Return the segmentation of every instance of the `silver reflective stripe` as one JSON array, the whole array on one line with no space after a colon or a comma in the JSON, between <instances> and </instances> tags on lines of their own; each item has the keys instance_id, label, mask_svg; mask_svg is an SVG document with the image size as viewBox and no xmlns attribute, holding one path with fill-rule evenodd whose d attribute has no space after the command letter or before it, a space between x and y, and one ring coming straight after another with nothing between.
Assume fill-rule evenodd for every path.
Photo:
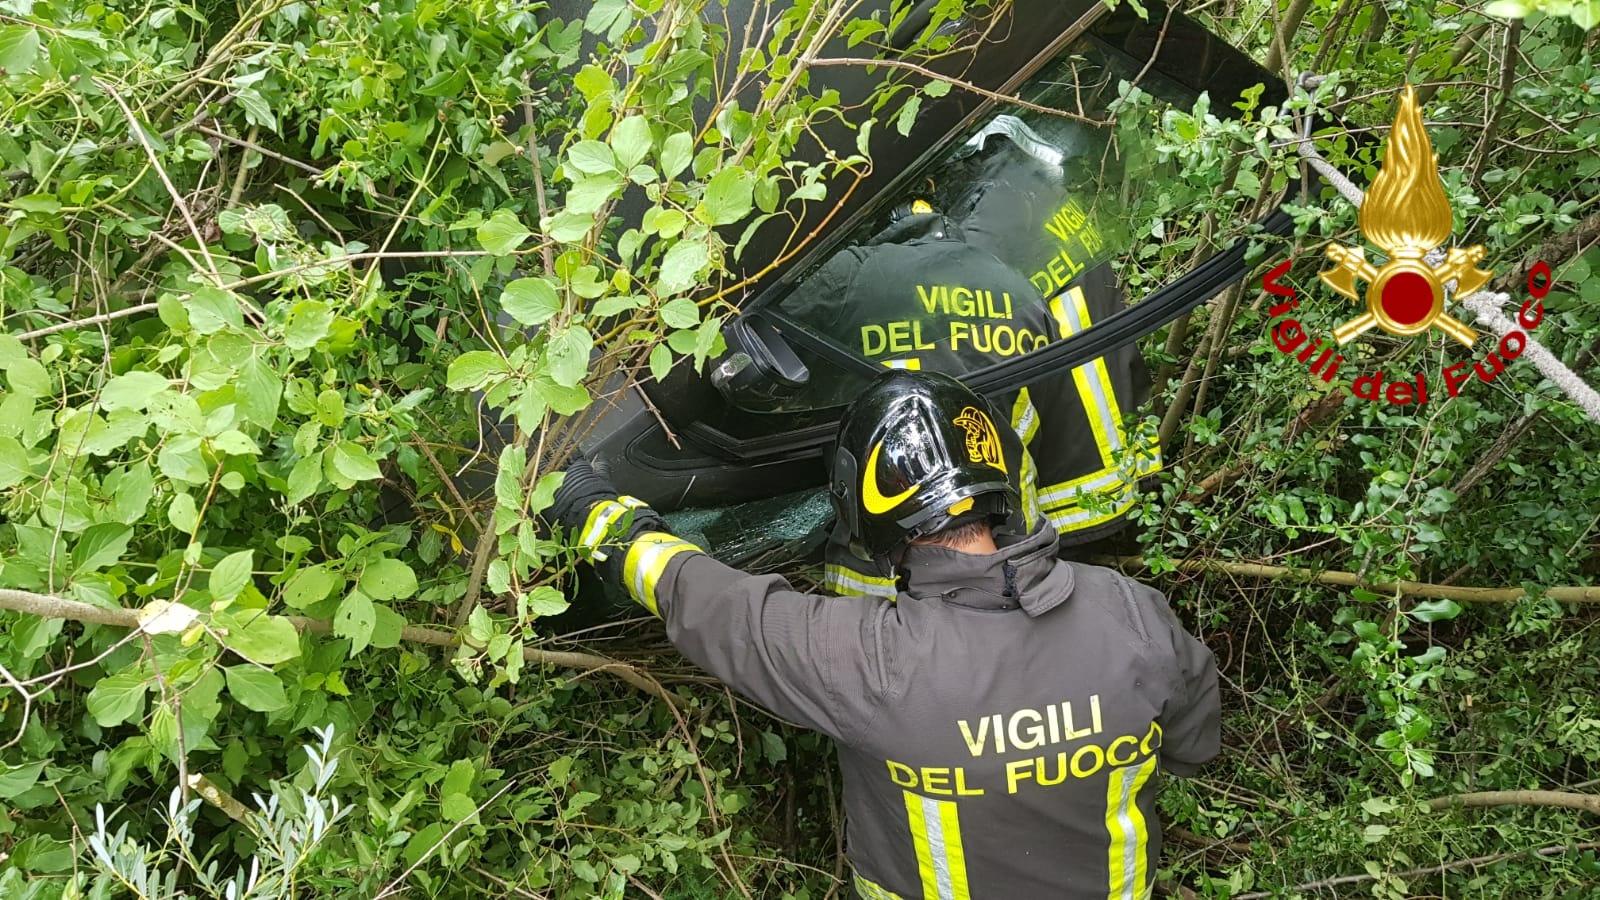
<instances>
[{"instance_id":1,"label":"silver reflective stripe","mask_svg":"<svg viewBox=\"0 0 1600 900\"><path fill-rule=\"evenodd\" d=\"M658 558L676 548L699 549L694 545L678 538L664 541L641 541L634 545L639 549L631 586L635 600L655 609L654 596L654 581L661 573L656 569Z\"/></svg>"},{"instance_id":2,"label":"silver reflective stripe","mask_svg":"<svg viewBox=\"0 0 1600 900\"><path fill-rule=\"evenodd\" d=\"M1127 766L1112 776L1121 778L1120 801L1116 814L1116 819L1124 841L1122 892L1120 896L1126 900L1135 900L1136 862L1138 857L1144 850L1129 812L1130 804L1134 802L1134 785L1140 774L1142 766Z\"/></svg>"},{"instance_id":3,"label":"silver reflective stripe","mask_svg":"<svg viewBox=\"0 0 1600 900\"><path fill-rule=\"evenodd\" d=\"M921 801L923 809L924 826L937 883L939 900L954 900L954 892L952 884L939 802L922 796Z\"/></svg>"},{"instance_id":4,"label":"silver reflective stripe","mask_svg":"<svg viewBox=\"0 0 1600 900\"><path fill-rule=\"evenodd\" d=\"M644 506L644 502L633 497L624 495L615 500L605 501L597 505L592 512L588 525L581 536L579 544L592 550L596 548L610 529L612 525L630 510ZM604 559L604 554L597 557Z\"/></svg>"}]
</instances>

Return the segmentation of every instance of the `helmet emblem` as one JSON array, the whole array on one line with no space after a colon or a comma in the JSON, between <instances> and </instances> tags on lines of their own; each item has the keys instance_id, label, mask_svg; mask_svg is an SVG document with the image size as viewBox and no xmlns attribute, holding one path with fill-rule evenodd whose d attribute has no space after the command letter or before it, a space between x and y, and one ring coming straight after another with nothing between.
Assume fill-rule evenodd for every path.
<instances>
[{"instance_id":1,"label":"helmet emblem","mask_svg":"<svg viewBox=\"0 0 1600 900\"><path fill-rule=\"evenodd\" d=\"M903 491L892 496L884 496L879 489L877 473L879 456L882 448L881 440L870 452L864 468L862 480L862 503L868 513L875 515L885 514L916 493L920 485L912 485Z\"/></svg>"},{"instance_id":2,"label":"helmet emblem","mask_svg":"<svg viewBox=\"0 0 1600 900\"><path fill-rule=\"evenodd\" d=\"M1006 472L999 435L990 417L976 407L968 406L954 419L954 423L964 429L966 433L965 444L968 456L971 462L989 465L1002 473Z\"/></svg>"}]
</instances>

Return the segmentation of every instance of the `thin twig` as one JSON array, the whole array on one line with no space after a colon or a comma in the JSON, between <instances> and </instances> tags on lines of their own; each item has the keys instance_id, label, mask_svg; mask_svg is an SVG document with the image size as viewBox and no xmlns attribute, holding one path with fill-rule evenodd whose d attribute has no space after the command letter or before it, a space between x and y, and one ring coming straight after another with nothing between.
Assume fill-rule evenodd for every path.
<instances>
[{"instance_id":1,"label":"thin twig","mask_svg":"<svg viewBox=\"0 0 1600 900\"><path fill-rule=\"evenodd\" d=\"M910 71L932 80L945 82L953 86L987 98L1044 114L1085 123L1097 127L1109 127L1114 123L1026 101L1017 96L1002 94L950 76L938 73L921 65L901 60L842 57L810 59L806 64L811 67L844 66L884 67Z\"/></svg>"},{"instance_id":2,"label":"thin twig","mask_svg":"<svg viewBox=\"0 0 1600 900\"><path fill-rule=\"evenodd\" d=\"M1545 857L1600 848L1599 841L1506 852L1452 861L1433 866L1391 873L1384 872L1334 877L1270 891L1259 891L1234 895L1233 900L1259 900L1288 893L1302 892L1376 880L1387 877L1408 878L1424 875L1438 874L1455 869L1480 866L1528 855Z\"/></svg>"},{"instance_id":3,"label":"thin twig","mask_svg":"<svg viewBox=\"0 0 1600 900\"><path fill-rule=\"evenodd\" d=\"M1455 600L1461 602L1496 603L1516 603L1530 594L1522 587L1511 588L1465 587L1412 581L1368 582L1360 574L1342 571L1325 571L1213 559L1172 560L1167 564L1183 572L1216 572L1257 579L1285 579L1342 587L1361 587L1381 594ZM1600 586L1559 586L1545 589L1539 596L1558 602L1585 604L1600 603ZM1095 563L1126 569L1147 569L1150 565L1140 556L1096 557Z\"/></svg>"},{"instance_id":4,"label":"thin twig","mask_svg":"<svg viewBox=\"0 0 1600 900\"><path fill-rule=\"evenodd\" d=\"M449 829L423 854L409 866L392 882L372 899L381 900L392 895L415 869L426 860L458 830L509 790L516 782L512 780L508 782L490 798L476 808L473 815L462 818Z\"/></svg>"},{"instance_id":5,"label":"thin twig","mask_svg":"<svg viewBox=\"0 0 1600 900\"><path fill-rule=\"evenodd\" d=\"M135 115L116 89L105 80L96 78L94 83L107 93L120 108L128 122L131 130L146 154L197 243L197 248L204 260L214 283L220 287L222 278L205 240L186 203L166 172ZM185 251L180 250L197 270L202 267Z\"/></svg>"}]
</instances>

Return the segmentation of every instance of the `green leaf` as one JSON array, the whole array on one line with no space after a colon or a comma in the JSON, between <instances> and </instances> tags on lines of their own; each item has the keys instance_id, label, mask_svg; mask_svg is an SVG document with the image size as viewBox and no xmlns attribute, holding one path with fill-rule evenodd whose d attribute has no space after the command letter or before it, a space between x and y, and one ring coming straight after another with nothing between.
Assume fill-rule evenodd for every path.
<instances>
[{"instance_id":1,"label":"green leaf","mask_svg":"<svg viewBox=\"0 0 1600 900\"><path fill-rule=\"evenodd\" d=\"M142 714L147 686L147 678L137 672L125 671L101 679L95 683L86 700L86 707L98 725L104 728L114 727Z\"/></svg>"},{"instance_id":2,"label":"green leaf","mask_svg":"<svg viewBox=\"0 0 1600 900\"><path fill-rule=\"evenodd\" d=\"M921 95L912 94L907 100L898 113L896 120L896 128L902 136L908 136L912 128L922 100Z\"/></svg>"},{"instance_id":3,"label":"green leaf","mask_svg":"<svg viewBox=\"0 0 1600 900\"><path fill-rule=\"evenodd\" d=\"M320 486L323 476L322 466L320 457L313 455L301 459L297 461L287 480L288 493L284 496L290 504L297 504L312 496ZM192 509L193 503L191 499L190 504Z\"/></svg>"},{"instance_id":4,"label":"green leaf","mask_svg":"<svg viewBox=\"0 0 1600 900\"><path fill-rule=\"evenodd\" d=\"M401 560L385 558L369 563L362 572L359 582L361 590L376 600L387 601L411 597L417 592L418 584L414 571Z\"/></svg>"},{"instance_id":5,"label":"green leaf","mask_svg":"<svg viewBox=\"0 0 1600 900\"><path fill-rule=\"evenodd\" d=\"M637 295L612 295L600 299L590 310L593 316L600 318L610 317L620 312L639 308L646 302L647 298Z\"/></svg>"},{"instance_id":6,"label":"green leaf","mask_svg":"<svg viewBox=\"0 0 1600 900\"><path fill-rule=\"evenodd\" d=\"M567 154L567 164L578 172L591 175L617 171L616 161L611 147L600 141L587 140L577 142L570 147Z\"/></svg>"},{"instance_id":7,"label":"green leaf","mask_svg":"<svg viewBox=\"0 0 1600 900\"><path fill-rule=\"evenodd\" d=\"M595 217L591 214L578 214L572 211L564 209L549 219L546 228L547 237L557 241L578 241L588 234L590 230L596 227Z\"/></svg>"},{"instance_id":8,"label":"green leaf","mask_svg":"<svg viewBox=\"0 0 1600 900\"><path fill-rule=\"evenodd\" d=\"M943 80L934 80L926 84L923 89L925 94L930 97L938 98L947 95L951 88L951 83Z\"/></svg>"},{"instance_id":9,"label":"green leaf","mask_svg":"<svg viewBox=\"0 0 1600 900\"><path fill-rule=\"evenodd\" d=\"M280 678L271 672L249 665L224 666L227 687L230 694L249 710L270 714L286 708L290 705Z\"/></svg>"},{"instance_id":10,"label":"green leaf","mask_svg":"<svg viewBox=\"0 0 1600 900\"><path fill-rule=\"evenodd\" d=\"M726 225L739 221L752 210L753 182L749 172L743 168L729 167L717 172L707 185L701 208L701 216L710 225Z\"/></svg>"},{"instance_id":11,"label":"green leaf","mask_svg":"<svg viewBox=\"0 0 1600 900\"><path fill-rule=\"evenodd\" d=\"M371 599L360 590L352 590L341 602L333 620L333 634L351 639L351 655L358 653L369 645L376 622L375 608Z\"/></svg>"},{"instance_id":12,"label":"green leaf","mask_svg":"<svg viewBox=\"0 0 1600 900\"><path fill-rule=\"evenodd\" d=\"M241 367L235 386L235 401L243 418L250 423L270 431L275 424L283 387L282 375L258 353Z\"/></svg>"},{"instance_id":13,"label":"green leaf","mask_svg":"<svg viewBox=\"0 0 1600 900\"><path fill-rule=\"evenodd\" d=\"M31 475L27 452L15 438L0 435L0 491L20 483Z\"/></svg>"},{"instance_id":14,"label":"green leaf","mask_svg":"<svg viewBox=\"0 0 1600 900\"><path fill-rule=\"evenodd\" d=\"M1455 618L1463 611L1463 607L1456 601L1448 599L1439 599L1421 602L1411 609L1409 614L1420 621L1428 623L1444 620L1450 620Z\"/></svg>"},{"instance_id":15,"label":"green leaf","mask_svg":"<svg viewBox=\"0 0 1600 900\"><path fill-rule=\"evenodd\" d=\"M569 387L577 385L587 373L593 341L590 332L582 326L575 325L553 336L546 350L551 378L558 386Z\"/></svg>"},{"instance_id":16,"label":"green leaf","mask_svg":"<svg viewBox=\"0 0 1600 900\"><path fill-rule=\"evenodd\" d=\"M547 586L541 586L536 588L528 594L525 601L527 612L533 617L554 616L567 611L571 604L560 591Z\"/></svg>"},{"instance_id":17,"label":"green leaf","mask_svg":"<svg viewBox=\"0 0 1600 900\"><path fill-rule=\"evenodd\" d=\"M660 343L653 347L649 356L649 365L651 373L657 382L663 382L671 371L673 357L670 348L664 343Z\"/></svg>"},{"instance_id":18,"label":"green leaf","mask_svg":"<svg viewBox=\"0 0 1600 900\"><path fill-rule=\"evenodd\" d=\"M453 762L442 783L440 791L442 795L469 793L477 772L471 761L463 759Z\"/></svg>"},{"instance_id":19,"label":"green leaf","mask_svg":"<svg viewBox=\"0 0 1600 900\"><path fill-rule=\"evenodd\" d=\"M199 518L197 507L192 495L186 492L175 493L167 511L169 522L182 533L192 534L197 526Z\"/></svg>"},{"instance_id":20,"label":"green leaf","mask_svg":"<svg viewBox=\"0 0 1600 900\"><path fill-rule=\"evenodd\" d=\"M652 142L652 135L647 121L642 116L634 115L624 119L616 125L610 136L610 143L622 169L630 169L641 162L649 152Z\"/></svg>"},{"instance_id":21,"label":"green leaf","mask_svg":"<svg viewBox=\"0 0 1600 900\"><path fill-rule=\"evenodd\" d=\"M300 654L299 637L293 626L287 619L253 610L230 610L216 614L212 623L222 637L224 644L236 653L253 662L270 666L296 657Z\"/></svg>"},{"instance_id":22,"label":"green leaf","mask_svg":"<svg viewBox=\"0 0 1600 900\"><path fill-rule=\"evenodd\" d=\"M289 314L284 333L286 345L295 350L307 350L312 348L327 335L334 321L334 314L327 305L319 301L305 300L295 304Z\"/></svg>"},{"instance_id":23,"label":"green leaf","mask_svg":"<svg viewBox=\"0 0 1600 900\"><path fill-rule=\"evenodd\" d=\"M320 564L297 570L284 586L284 602L295 609L304 609L326 598L336 589L343 585L344 577L326 566Z\"/></svg>"},{"instance_id":24,"label":"green leaf","mask_svg":"<svg viewBox=\"0 0 1600 900\"><path fill-rule=\"evenodd\" d=\"M38 361L30 357L13 362L7 369L7 379L13 390L25 397L34 398L54 395L55 382L42 364Z\"/></svg>"},{"instance_id":25,"label":"green leaf","mask_svg":"<svg viewBox=\"0 0 1600 900\"><path fill-rule=\"evenodd\" d=\"M665 254L660 266L657 288L661 295L670 295L682 292L694 286L700 273L709 262L709 254L705 243L693 240L681 240L673 245Z\"/></svg>"},{"instance_id":26,"label":"green leaf","mask_svg":"<svg viewBox=\"0 0 1600 900\"><path fill-rule=\"evenodd\" d=\"M243 550L229 555L217 563L210 573L209 589L215 600L226 602L233 601L250 581L253 564L253 550Z\"/></svg>"},{"instance_id":27,"label":"green leaf","mask_svg":"<svg viewBox=\"0 0 1600 900\"><path fill-rule=\"evenodd\" d=\"M378 648L392 648L399 645L404 627L408 624L400 614L385 606L375 605L376 620L370 639L371 646Z\"/></svg>"},{"instance_id":28,"label":"green leaf","mask_svg":"<svg viewBox=\"0 0 1600 900\"><path fill-rule=\"evenodd\" d=\"M116 563L125 552L133 531L132 527L116 523L101 523L91 526L86 530L73 549L74 575L93 572Z\"/></svg>"},{"instance_id":29,"label":"green leaf","mask_svg":"<svg viewBox=\"0 0 1600 900\"><path fill-rule=\"evenodd\" d=\"M34 786L49 760L41 760L14 767L4 762L0 762L0 799L11 800ZM13 861L12 865L17 865L19 861ZM13 852L17 849L14 845Z\"/></svg>"},{"instance_id":30,"label":"green leaf","mask_svg":"<svg viewBox=\"0 0 1600 900\"><path fill-rule=\"evenodd\" d=\"M377 464L370 456L365 448L351 441L340 441L330 449L333 468L342 476L353 481L374 480L382 477L382 473Z\"/></svg>"},{"instance_id":31,"label":"green leaf","mask_svg":"<svg viewBox=\"0 0 1600 900\"><path fill-rule=\"evenodd\" d=\"M38 29L30 25L9 25L0 25L0 68L10 75L29 73L37 60L41 43Z\"/></svg>"},{"instance_id":32,"label":"green leaf","mask_svg":"<svg viewBox=\"0 0 1600 900\"><path fill-rule=\"evenodd\" d=\"M259 456L262 452L252 439L236 429L230 429L212 439L212 448L227 455L244 456Z\"/></svg>"},{"instance_id":33,"label":"green leaf","mask_svg":"<svg viewBox=\"0 0 1600 900\"><path fill-rule=\"evenodd\" d=\"M568 190L565 197L565 213L583 216L593 216L621 187L623 182L621 177L613 173L607 173L579 178Z\"/></svg>"},{"instance_id":34,"label":"green leaf","mask_svg":"<svg viewBox=\"0 0 1600 900\"><path fill-rule=\"evenodd\" d=\"M186 305L191 325L200 334L210 334L221 330L226 327L243 328L243 322L237 295L210 285L195 289Z\"/></svg>"},{"instance_id":35,"label":"green leaf","mask_svg":"<svg viewBox=\"0 0 1600 900\"><path fill-rule=\"evenodd\" d=\"M450 363L447 374L447 386L452 390L466 390L480 388L494 376L506 374L510 371L504 358L497 353L485 350L475 350L462 354Z\"/></svg>"},{"instance_id":36,"label":"green leaf","mask_svg":"<svg viewBox=\"0 0 1600 900\"><path fill-rule=\"evenodd\" d=\"M699 324L700 320L699 307L691 299L681 297L672 300L662 306L660 313L661 318L664 324L673 329L681 329L692 328Z\"/></svg>"},{"instance_id":37,"label":"green leaf","mask_svg":"<svg viewBox=\"0 0 1600 900\"><path fill-rule=\"evenodd\" d=\"M517 249L531 233L511 211L504 209L497 209L484 224L477 229L477 237L482 247L489 253L496 256L506 255Z\"/></svg>"},{"instance_id":38,"label":"green leaf","mask_svg":"<svg viewBox=\"0 0 1600 900\"><path fill-rule=\"evenodd\" d=\"M144 410L153 396L169 389L169 381L165 376L146 371L133 371L114 377L106 382L100 397L101 406L107 410L129 409Z\"/></svg>"},{"instance_id":39,"label":"green leaf","mask_svg":"<svg viewBox=\"0 0 1600 900\"><path fill-rule=\"evenodd\" d=\"M658 158L662 177L668 179L676 177L688 167L692 159L693 136L685 132L679 132L668 136L664 141Z\"/></svg>"},{"instance_id":40,"label":"green leaf","mask_svg":"<svg viewBox=\"0 0 1600 900\"><path fill-rule=\"evenodd\" d=\"M501 307L521 324L531 326L543 324L556 314L561 308L555 288L549 281L543 278L532 277L516 279L507 285L501 296Z\"/></svg>"},{"instance_id":41,"label":"green leaf","mask_svg":"<svg viewBox=\"0 0 1600 900\"><path fill-rule=\"evenodd\" d=\"M531 392L542 403L557 415L570 416L589 406L591 398L587 390L581 385L558 385L547 376L540 376L531 383Z\"/></svg>"}]
</instances>

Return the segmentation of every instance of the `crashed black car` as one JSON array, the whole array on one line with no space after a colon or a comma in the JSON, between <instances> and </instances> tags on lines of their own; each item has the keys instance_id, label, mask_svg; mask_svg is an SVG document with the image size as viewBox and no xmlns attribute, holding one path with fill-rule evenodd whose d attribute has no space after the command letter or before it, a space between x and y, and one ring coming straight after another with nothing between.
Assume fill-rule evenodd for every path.
<instances>
[{"instance_id":1,"label":"crashed black car","mask_svg":"<svg viewBox=\"0 0 1600 900\"><path fill-rule=\"evenodd\" d=\"M1182 278L1152 293L1125 294L1110 263L1115 254L1141 238L1118 212L1133 193L1156 188L1167 174L1135 137L1083 121L1105 118L1128 83L1181 110L1206 91L1217 115L1229 115L1239 97L1254 95L1261 105L1281 105L1287 95L1282 82L1198 23L1152 3L1145 18L1128 3L1109 10L1100 0L1022 0L983 9L989 19L946 23L945 29L987 35L971 52L940 59L933 68L978 88L926 98L909 134L878 128L871 143L872 172L807 250L761 276L724 332L728 350L699 373L684 365L662 382L645 381L624 392L587 433L581 451L606 469L617 486L665 514L674 529L733 566L776 569L817 553L831 517L826 491L825 452L845 405L884 364L916 368L922 348L977 347L995 361L960 376L978 390L996 395L1105 356L1139 360L1135 341L1244 277L1243 247L1223 249ZM923 292L928 312L962 313L967 325L941 323L928 329L893 310L876 310L871 291L843 297L827 274L840 255L883 244L930 211L987 234L1021 284L1047 297L1084 292L1117 311L1064 341L1012 323L1006 297L945 283ZM855 67L814 69L814 76L846 98L865 97L883 76ZM777 260L783 235L757 233L738 264L751 274ZM1041 165L1057 172L1055 194L1024 183ZM899 31L909 35L924 26L934 2L914 8ZM1279 211L1261 223L1266 231L1286 232L1289 218ZM729 3L729 20L754 14L754 3ZM1071 110L1076 117L1051 116L1040 108ZM1029 235L1048 239L1031 248Z\"/></svg>"}]
</instances>

